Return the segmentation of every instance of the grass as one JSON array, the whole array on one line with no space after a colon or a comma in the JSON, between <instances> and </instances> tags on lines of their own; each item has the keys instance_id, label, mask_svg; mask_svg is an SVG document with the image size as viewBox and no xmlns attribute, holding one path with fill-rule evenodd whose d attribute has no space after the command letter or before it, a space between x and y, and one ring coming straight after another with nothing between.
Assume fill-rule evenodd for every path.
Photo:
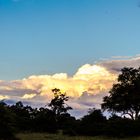
<instances>
[{"instance_id":1,"label":"grass","mask_svg":"<svg viewBox=\"0 0 140 140\"><path fill-rule=\"evenodd\" d=\"M120 139L122 138L118 139L120 138L116 138L100 137L92 137L76 136L72 137L59 134L55 134L39 133L21 133L23 134L18 134L17 137L21 140L140 140L140 137L126 138Z\"/></svg>"}]
</instances>

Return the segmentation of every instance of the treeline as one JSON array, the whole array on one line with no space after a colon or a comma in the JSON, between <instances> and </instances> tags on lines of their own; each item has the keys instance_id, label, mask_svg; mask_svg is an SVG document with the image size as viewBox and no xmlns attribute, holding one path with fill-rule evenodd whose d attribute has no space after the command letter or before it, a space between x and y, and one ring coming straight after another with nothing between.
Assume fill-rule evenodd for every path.
<instances>
[{"instance_id":1,"label":"treeline","mask_svg":"<svg viewBox=\"0 0 140 140\"><path fill-rule=\"evenodd\" d=\"M57 117L57 120L56 118L56 114L51 110L47 108L45 108L33 109L32 107L23 105L22 102L18 102L14 105L10 106L6 104L2 101L0 104L0 135L1 139L9 140L13 140L16 139L13 134L26 132L28 133L35 132L39 132L56 133L60 131L61 130L64 134L72 136L82 135L89 136L96 136L101 135L110 136L121 137L132 136L136 136L140 135L140 119L136 120L134 120L113 115L108 119L104 116L103 115L101 110L97 109L90 110L89 113L82 118L77 120L72 116L68 113L64 113Z\"/></svg>"},{"instance_id":2,"label":"treeline","mask_svg":"<svg viewBox=\"0 0 140 140\"><path fill-rule=\"evenodd\" d=\"M2 101L0 103L0 139L7 140L12 140L16 139L13 134L18 133L27 132L31 133L32 132L41 132L56 133L60 131L67 135L73 136L77 135L96 136L100 135L117 137L140 136L140 68L137 69L133 68L124 68L118 78L118 83L114 84L111 90L109 95L104 97L101 105L101 109L96 109L94 108L89 111L87 115L83 116L81 119L77 119L69 114L67 110L73 109L65 103L69 98L65 93L61 93L60 89L54 89L52 90L54 97L48 105L47 107L43 108L44 107L38 108L33 108L30 106L24 106L21 101L13 105L9 105ZM107 111L111 114L108 118L103 115L103 111ZM118 117L116 113L119 113Z\"/></svg>"},{"instance_id":3,"label":"treeline","mask_svg":"<svg viewBox=\"0 0 140 140\"><path fill-rule=\"evenodd\" d=\"M30 106L25 106L21 103L23 102L18 102L14 105L12 105L10 106L5 103L1 101L0 104L0 138L4 138L8 140L10 139L8 138L13 138L12 136L13 133L26 132L44 132L55 133L59 130L62 129L66 129L68 126L69 128L72 123L73 125L75 120L76 122L76 119L69 114L67 113L62 114L56 118L56 114L51 110L47 108L38 108L40 109L35 108L35 109Z\"/></svg>"}]
</instances>

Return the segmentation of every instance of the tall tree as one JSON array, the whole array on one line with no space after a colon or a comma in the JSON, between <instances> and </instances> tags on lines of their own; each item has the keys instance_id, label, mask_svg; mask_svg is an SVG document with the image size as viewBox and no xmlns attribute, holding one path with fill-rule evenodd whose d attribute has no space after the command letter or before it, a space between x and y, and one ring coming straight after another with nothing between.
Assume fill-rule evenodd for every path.
<instances>
[{"instance_id":1,"label":"tall tree","mask_svg":"<svg viewBox=\"0 0 140 140\"><path fill-rule=\"evenodd\" d=\"M111 112L118 112L122 114L123 115L128 115L133 119L138 119L140 112L140 68L133 68L131 67L129 68L126 67L121 70L121 74L118 77L118 81L117 83L113 85L112 89L110 91L110 95L103 98L103 102L102 107L104 110L107 110Z\"/></svg>"},{"instance_id":2,"label":"tall tree","mask_svg":"<svg viewBox=\"0 0 140 140\"><path fill-rule=\"evenodd\" d=\"M58 118L61 114L67 113L68 110L73 109L64 102L68 101L69 97L65 95L67 94L65 93L63 93L59 90L61 89L54 88L56 89L52 89L52 91L54 95L54 97L49 104L49 107L51 107L51 109L55 114Z\"/></svg>"}]
</instances>

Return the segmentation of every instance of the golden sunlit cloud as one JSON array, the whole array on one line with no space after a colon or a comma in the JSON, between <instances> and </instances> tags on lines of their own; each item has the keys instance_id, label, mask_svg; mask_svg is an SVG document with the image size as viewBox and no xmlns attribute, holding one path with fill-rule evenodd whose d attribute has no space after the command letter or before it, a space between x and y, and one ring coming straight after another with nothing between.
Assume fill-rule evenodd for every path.
<instances>
[{"instance_id":1,"label":"golden sunlit cloud","mask_svg":"<svg viewBox=\"0 0 140 140\"><path fill-rule=\"evenodd\" d=\"M8 91L13 90L11 87L7 86L0 86L0 90L10 90Z\"/></svg>"},{"instance_id":2,"label":"golden sunlit cloud","mask_svg":"<svg viewBox=\"0 0 140 140\"><path fill-rule=\"evenodd\" d=\"M24 99L31 99L37 95L33 93L29 94L26 94L21 97Z\"/></svg>"},{"instance_id":3,"label":"golden sunlit cloud","mask_svg":"<svg viewBox=\"0 0 140 140\"><path fill-rule=\"evenodd\" d=\"M52 75L53 76L49 75L31 76L22 80L14 81L14 82L18 83L18 87L20 88L33 90L40 94L42 96L46 95L48 97L52 97L51 90L54 88L58 88L62 90L62 92L66 92L68 96L73 97L79 97L83 94L81 93L85 92L85 91L93 95L98 93L108 91L108 89L110 89L115 80L116 80L117 76L116 74L113 74L103 67L98 65L93 65L87 64L83 66L82 66L73 77L68 77L66 73L63 73ZM21 98L33 98L34 96L26 94Z\"/></svg>"},{"instance_id":4,"label":"golden sunlit cloud","mask_svg":"<svg viewBox=\"0 0 140 140\"><path fill-rule=\"evenodd\" d=\"M10 99L9 98L9 96L5 95L0 95L0 100Z\"/></svg>"},{"instance_id":5,"label":"golden sunlit cloud","mask_svg":"<svg viewBox=\"0 0 140 140\"><path fill-rule=\"evenodd\" d=\"M65 73L57 73L53 75L33 75L28 77L21 80L8 81L4 81L0 80L0 100L4 100L6 99L9 103L13 103L20 100L23 101L28 104L33 105L41 106L46 104L49 103L53 96L53 93L50 91L54 88L59 88L62 92L66 92L67 96L71 97L69 98L71 99L67 102L73 107L74 110L81 110L81 112L91 107L99 107L101 103L104 96L108 94L108 92L112 87L112 85L116 82L118 75L123 67L139 67L140 61L140 56L136 56L131 58L131 57L120 60L105 60L96 64L90 65L92 64L86 64L80 67L77 71L73 76L69 76Z\"/></svg>"}]
</instances>

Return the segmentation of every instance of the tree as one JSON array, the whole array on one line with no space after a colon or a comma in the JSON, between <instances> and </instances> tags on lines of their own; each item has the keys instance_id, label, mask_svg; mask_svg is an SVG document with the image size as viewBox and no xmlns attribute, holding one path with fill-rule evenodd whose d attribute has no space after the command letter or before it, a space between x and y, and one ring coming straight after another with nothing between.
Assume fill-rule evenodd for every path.
<instances>
[{"instance_id":1,"label":"tree","mask_svg":"<svg viewBox=\"0 0 140 140\"><path fill-rule=\"evenodd\" d=\"M65 95L67 94L65 93L61 93L60 89L54 88L56 89L52 89L52 91L54 95L54 97L49 104L49 107L51 107L51 109L55 114L57 118L62 114L67 113L68 110L73 109L64 102L67 101L68 101L69 97Z\"/></svg>"},{"instance_id":2,"label":"tree","mask_svg":"<svg viewBox=\"0 0 140 140\"><path fill-rule=\"evenodd\" d=\"M0 101L0 139L3 140L19 140L16 138L15 137L13 133L13 113L11 112L10 111L7 105L7 104L2 101Z\"/></svg>"},{"instance_id":3,"label":"tree","mask_svg":"<svg viewBox=\"0 0 140 140\"><path fill-rule=\"evenodd\" d=\"M57 127L55 119L55 117L54 113L50 110L46 108L41 107L40 109L39 107L39 111L38 109L35 115L35 117L33 121L33 130L37 131L38 132L48 132L52 133L57 131Z\"/></svg>"},{"instance_id":4,"label":"tree","mask_svg":"<svg viewBox=\"0 0 140 140\"><path fill-rule=\"evenodd\" d=\"M103 115L100 109L98 109L92 108L94 109L90 109L87 115L85 115L82 119L81 117L80 124L77 130L79 134L86 135L98 135L103 134L103 131L104 125L106 122L106 117L104 116Z\"/></svg>"},{"instance_id":5,"label":"tree","mask_svg":"<svg viewBox=\"0 0 140 140\"><path fill-rule=\"evenodd\" d=\"M30 126L29 122L30 124L30 117L29 108L27 105L26 108L20 100L19 102L18 102L14 105L13 105L10 107L11 111L15 114L16 122L16 127L20 130L24 130L22 131L27 130L28 130ZM27 125L28 122L29 125Z\"/></svg>"},{"instance_id":6,"label":"tree","mask_svg":"<svg viewBox=\"0 0 140 140\"><path fill-rule=\"evenodd\" d=\"M89 109L88 114L83 117L82 120L82 121L86 121L86 123L89 122L89 123L96 122L104 122L106 119L105 115L104 117L101 110L99 109L91 108L93 109Z\"/></svg>"},{"instance_id":7,"label":"tree","mask_svg":"<svg viewBox=\"0 0 140 140\"><path fill-rule=\"evenodd\" d=\"M103 98L103 102L102 107L104 110L108 110L108 111L116 113L117 112L122 114L123 115L128 115L133 119L135 120L138 119L140 112L140 68L133 68L131 67L129 68L126 67L121 70L121 74L118 77L118 82L115 84L113 86L109 93L110 93L110 95Z\"/></svg>"}]
</instances>

